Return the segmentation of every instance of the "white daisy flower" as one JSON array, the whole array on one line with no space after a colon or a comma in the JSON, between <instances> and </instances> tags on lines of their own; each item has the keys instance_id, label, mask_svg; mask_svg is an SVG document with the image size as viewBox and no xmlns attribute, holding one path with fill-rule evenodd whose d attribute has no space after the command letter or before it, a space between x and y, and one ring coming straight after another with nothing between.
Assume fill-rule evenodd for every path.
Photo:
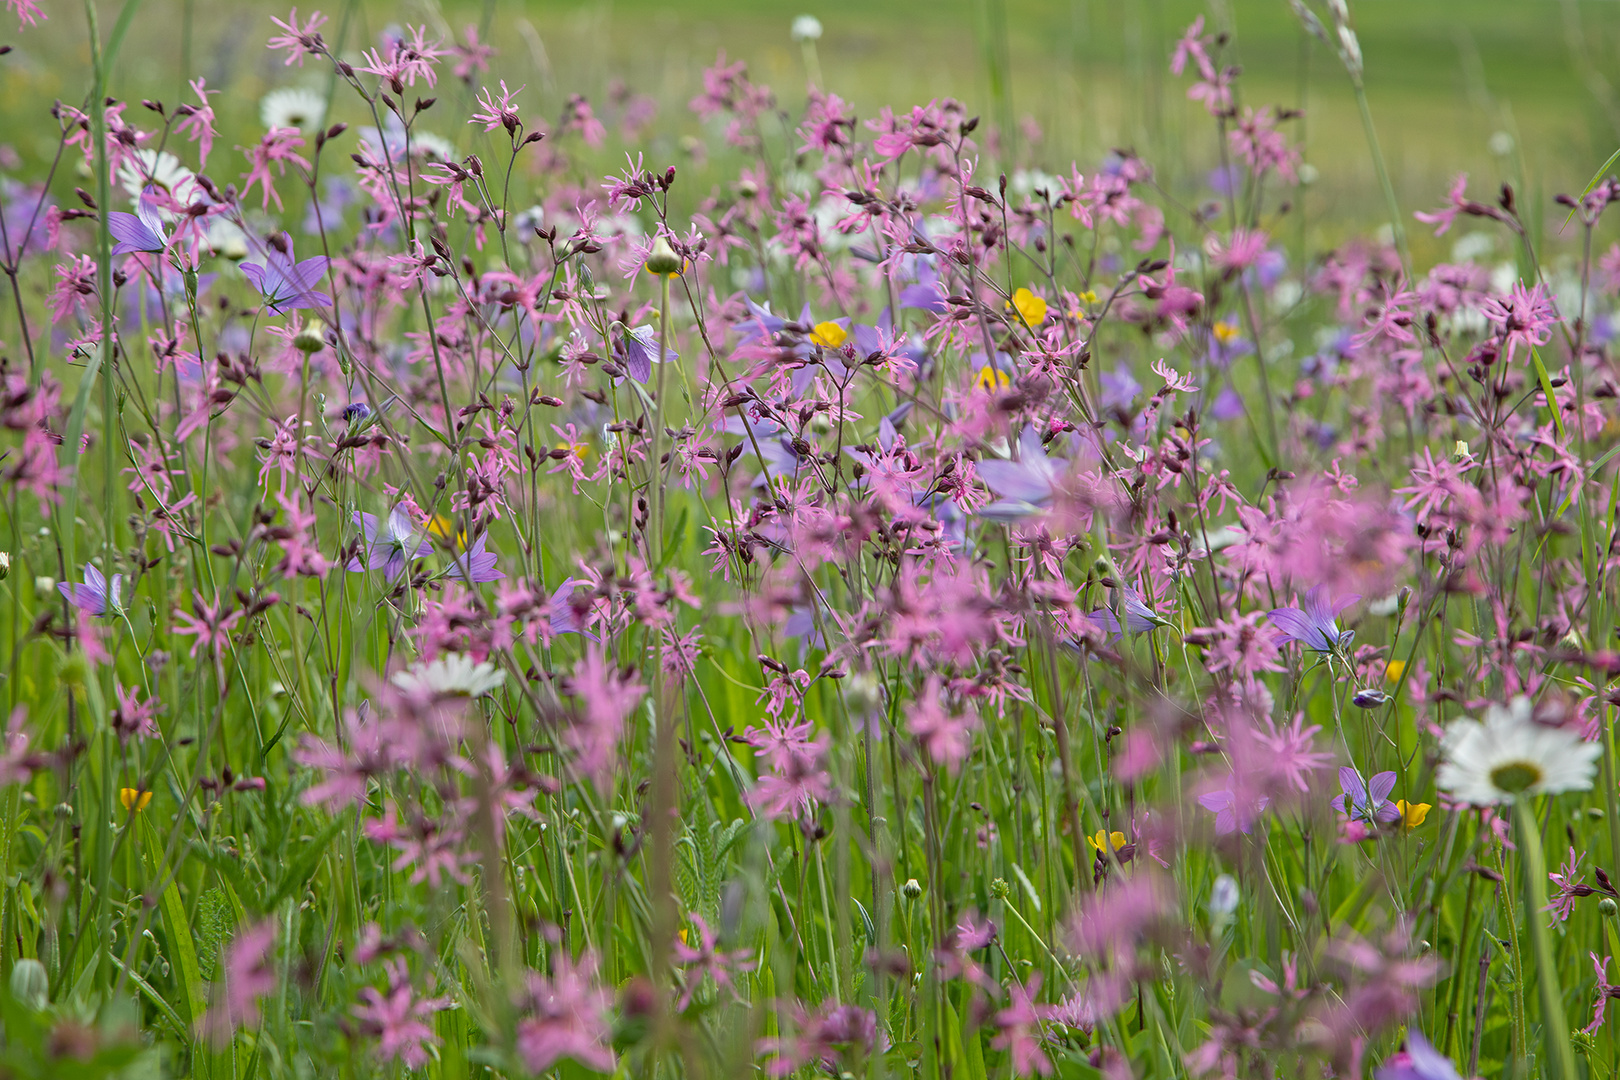
<instances>
[{"instance_id":1,"label":"white daisy flower","mask_svg":"<svg viewBox=\"0 0 1620 1080\"><path fill-rule=\"evenodd\" d=\"M137 149L122 165L119 172L119 182L133 200L137 200L146 187L155 185L165 190L182 206L190 206L205 194L194 173L173 154L166 151L161 152L148 149Z\"/></svg>"},{"instance_id":2,"label":"white daisy flower","mask_svg":"<svg viewBox=\"0 0 1620 1080\"><path fill-rule=\"evenodd\" d=\"M324 119L327 104L324 95L305 88L288 87L272 90L261 99L260 106L261 121L267 129L280 128L296 128L306 131L319 129Z\"/></svg>"},{"instance_id":3,"label":"white daisy flower","mask_svg":"<svg viewBox=\"0 0 1620 1080\"><path fill-rule=\"evenodd\" d=\"M408 692L428 692L441 696L464 697L479 697L487 694L502 684L505 673L489 662L475 663L469 656L459 653L446 653L425 664L419 662L407 670L395 674L391 680L395 686Z\"/></svg>"},{"instance_id":4,"label":"white daisy flower","mask_svg":"<svg viewBox=\"0 0 1620 1080\"><path fill-rule=\"evenodd\" d=\"M413 131L411 135L411 144L412 152L432 162L450 162L456 159L455 145L447 139L434 133L423 131Z\"/></svg>"},{"instance_id":5,"label":"white daisy flower","mask_svg":"<svg viewBox=\"0 0 1620 1080\"><path fill-rule=\"evenodd\" d=\"M246 233L238 226L227 218L216 216L207 219L205 241L208 249L212 254L238 263L249 255L249 251Z\"/></svg>"},{"instance_id":6,"label":"white daisy flower","mask_svg":"<svg viewBox=\"0 0 1620 1080\"><path fill-rule=\"evenodd\" d=\"M1576 731L1535 722L1530 699L1519 695L1509 706L1489 705L1483 723L1465 717L1448 725L1441 744L1444 759L1436 775L1438 787L1463 803L1480 806L1511 802L1519 795L1537 795L1589 789L1593 785L1601 745L1585 741Z\"/></svg>"}]
</instances>

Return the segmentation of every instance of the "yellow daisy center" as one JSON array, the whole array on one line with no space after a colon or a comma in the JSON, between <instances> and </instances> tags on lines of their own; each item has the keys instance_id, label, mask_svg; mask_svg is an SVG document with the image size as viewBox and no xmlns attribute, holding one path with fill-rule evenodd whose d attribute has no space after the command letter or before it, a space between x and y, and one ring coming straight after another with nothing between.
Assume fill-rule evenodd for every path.
<instances>
[{"instance_id":1,"label":"yellow daisy center","mask_svg":"<svg viewBox=\"0 0 1620 1080\"><path fill-rule=\"evenodd\" d=\"M1497 766L1490 772L1490 780L1499 790L1513 794L1524 792L1542 781L1544 774L1541 768L1537 763L1526 761L1512 761Z\"/></svg>"}]
</instances>

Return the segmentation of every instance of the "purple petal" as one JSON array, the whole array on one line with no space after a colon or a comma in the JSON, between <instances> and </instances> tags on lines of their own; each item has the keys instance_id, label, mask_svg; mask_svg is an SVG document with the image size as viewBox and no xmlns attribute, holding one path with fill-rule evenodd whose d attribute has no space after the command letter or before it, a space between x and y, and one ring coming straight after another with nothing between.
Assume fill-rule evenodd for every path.
<instances>
[{"instance_id":1,"label":"purple petal","mask_svg":"<svg viewBox=\"0 0 1620 1080\"><path fill-rule=\"evenodd\" d=\"M1396 783L1396 774L1392 770L1374 775L1371 779L1368 786L1369 801L1376 806L1380 806L1387 801Z\"/></svg>"},{"instance_id":2,"label":"purple petal","mask_svg":"<svg viewBox=\"0 0 1620 1080\"><path fill-rule=\"evenodd\" d=\"M1052 496L1051 478L1024 462L1012 462L997 460L988 460L977 463L976 473L996 494L1005 498L1035 503L1048 499Z\"/></svg>"},{"instance_id":3,"label":"purple petal","mask_svg":"<svg viewBox=\"0 0 1620 1080\"><path fill-rule=\"evenodd\" d=\"M118 242L111 251L115 255L161 251L164 247L163 241L156 235L136 216L128 213L113 211L108 214L108 231Z\"/></svg>"},{"instance_id":4,"label":"purple petal","mask_svg":"<svg viewBox=\"0 0 1620 1080\"><path fill-rule=\"evenodd\" d=\"M1353 800L1359 800L1365 796L1366 790L1357 770L1350 766L1341 766L1338 775L1341 788L1345 795Z\"/></svg>"}]
</instances>

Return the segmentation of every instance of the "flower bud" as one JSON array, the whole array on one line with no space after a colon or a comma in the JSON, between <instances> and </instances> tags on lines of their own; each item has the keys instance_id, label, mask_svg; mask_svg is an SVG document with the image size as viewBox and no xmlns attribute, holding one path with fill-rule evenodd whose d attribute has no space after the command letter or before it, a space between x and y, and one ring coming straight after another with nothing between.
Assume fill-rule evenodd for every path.
<instances>
[{"instance_id":1,"label":"flower bud","mask_svg":"<svg viewBox=\"0 0 1620 1080\"><path fill-rule=\"evenodd\" d=\"M15 961L10 978L10 989L13 999L31 1010L40 1011L48 1004L49 976L44 966L38 959L22 958Z\"/></svg>"},{"instance_id":2,"label":"flower bud","mask_svg":"<svg viewBox=\"0 0 1620 1080\"><path fill-rule=\"evenodd\" d=\"M1004 879L998 877L991 882L989 889L992 896L1001 899L1005 899L1009 897L1011 892L1009 885Z\"/></svg>"},{"instance_id":3,"label":"flower bud","mask_svg":"<svg viewBox=\"0 0 1620 1080\"><path fill-rule=\"evenodd\" d=\"M644 265L648 272L668 276L679 274L682 268L682 261L664 236L658 236Z\"/></svg>"},{"instance_id":4,"label":"flower bud","mask_svg":"<svg viewBox=\"0 0 1620 1080\"><path fill-rule=\"evenodd\" d=\"M56 581L51 577L42 575L35 578L34 587L36 599L48 601L56 594Z\"/></svg>"},{"instance_id":5,"label":"flower bud","mask_svg":"<svg viewBox=\"0 0 1620 1080\"><path fill-rule=\"evenodd\" d=\"M0 581L5 580L9 575L11 567L11 558L9 552L0 551Z\"/></svg>"},{"instance_id":6,"label":"flower bud","mask_svg":"<svg viewBox=\"0 0 1620 1080\"><path fill-rule=\"evenodd\" d=\"M1464 440L1457 440L1454 444L1451 459L1453 463L1460 463L1466 460L1470 455L1470 450L1468 442Z\"/></svg>"},{"instance_id":7,"label":"flower bud","mask_svg":"<svg viewBox=\"0 0 1620 1080\"><path fill-rule=\"evenodd\" d=\"M1615 916L1620 907L1613 898L1605 897L1598 903L1598 909L1601 915L1607 918L1611 918Z\"/></svg>"},{"instance_id":8,"label":"flower bud","mask_svg":"<svg viewBox=\"0 0 1620 1080\"><path fill-rule=\"evenodd\" d=\"M902 895L909 900L915 900L921 897L923 892L923 888L916 878L911 878L906 881L902 887Z\"/></svg>"},{"instance_id":9,"label":"flower bud","mask_svg":"<svg viewBox=\"0 0 1620 1080\"><path fill-rule=\"evenodd\" d=\"M1227 874L1221 874L1214 882L1209 903L1212 912L1221 916L1230 916L1236 909L1240 900L1240 889L1235 879Z\"/></svg>"},{"instance_id":10,"label":"flower bud","mask_svg":"<svg viewBox=\"0 0 1620 1080\"><path fill-rule=\"evenodd\" d=\"M852 716L866 716L882 705L884 693L882 682L872 672L859 672L847 679L844 684L845 697Z\"/></svg>"},{"instance_id":11,"label":"flower bud","mask_svg":"<svg viewBox=\"0 0 1620 1080\"><path fill-rule=\"evenodd\" d=\"M324 324L317 320L312 320L300 327L292 339L293 346L299 351L307 355L317 353L325 346L324 329Z\"/></svg>"},{"instance_id":12,"label":"flower bud","mask_svg":"<svg viewBox=\"0 0 1620 1080\"><path fill-rule=\"evenodd\" d=\"M790 33L793 41L800 43L815 41L821 38L823 31L822 23L813 15L804 14L797 17L793 20Z\"/></svg>"}]
</instances>

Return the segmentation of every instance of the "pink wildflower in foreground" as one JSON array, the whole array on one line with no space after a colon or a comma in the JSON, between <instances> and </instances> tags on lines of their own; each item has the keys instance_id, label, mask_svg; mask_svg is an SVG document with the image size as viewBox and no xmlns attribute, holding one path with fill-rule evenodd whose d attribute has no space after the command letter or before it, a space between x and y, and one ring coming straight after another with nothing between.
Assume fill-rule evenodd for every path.
<instances>
[{"instance_id":1,"label":"pink wildflower in foreground","mask_svg":"<svg viewBox=\"0 0 1620 1080\"><path fill-rule=\"evenodd\" d=\"M932 763L954 773L971 751L972 733L979 725L977 716L971 713L954 713L947 710L941 700L941 681L937 677L929 679L907 719L908 728Z\"/></svg>"},{"instance_id":2,"label":"pink wildflower in foreground","mask_svg":"<svg viewBox=\"0 0 1620 1080\"><path fill-rule=\"evenodd\" d=\"M816 1011L810 1011L797 1001L792 1006L794 1035L760 1040L758 1047L759 1053L771 1055L765 1066L766 1072L773 1076L785 1076L805 1066L819 1066L837 1073L854 1069L872 1053L886 1049L887 1039L878 1028L876 1014L854 1005L840 1005L829 1001Z\"/></svg>"},{"instance_id":3,"label":"pink wildflower in foreground","mask_svg":"<svg viewBox=\"0 0 1620 1080\"><path fill-rule=\"evenodd\" d=\"M451 1005L448 998L418 998L410 980L406 962L402 957L387 961L388 989L386 994L370 986L361 990L361 1002L353 1007L352 1012L364 1032L378 1039L377 1054L382 1061L400 1060L407 1068L418 1069L424 1067L430 1059L428 1047L441 1043L429 1023L433 1014Z\"/></svg>"},{"instance_id":4,"label":"pink wildflower in foreground","mask_svg":"<svg viewBox=\"0 0 1620 1080\"><path fill-rule=\"evenodd\" d=\"M595 956L586 952L576 964L563 951L554 954L551 976L529 972L523 1014L517 1025L517 1052L527 1068L536 1073L544 1072L566 1057L600 1073L613 1070L615 1059L610 1043L610 993L597 982Z\"/></svg>"},{"instance_id":5,"label":"pink wildflower in foreground","mask_svg":"<svg viewBox=\"0 0 1620 1080\"><path fill-rule=\"evenodd\" d=\"M604 650L592 642L576 667L568 685L569 692L581 701L582 708L577 720L566 729L563 739L574 750L576 766L582 774L603 787L611 775L614 757L625 721L647 691L638 680L610 665Z\"/></svg>"},{"instance_id":6,"label":"pink wildflower in foreground","mask_svg":"<svg viewBox=\"0 0 1620 1080\"><path fill-rule=\"evenodd\" d=\"M212 1001L199 1023L199 1030L218 1050L227 1045L237 1029L256 1026L260 1017L259 1000L275 988L276 980L271 964L271 956L276 938L276 925L274 919L267 919L241 930L224 953L221 982L215 985Z\"/></svg>"}]
</instances>

